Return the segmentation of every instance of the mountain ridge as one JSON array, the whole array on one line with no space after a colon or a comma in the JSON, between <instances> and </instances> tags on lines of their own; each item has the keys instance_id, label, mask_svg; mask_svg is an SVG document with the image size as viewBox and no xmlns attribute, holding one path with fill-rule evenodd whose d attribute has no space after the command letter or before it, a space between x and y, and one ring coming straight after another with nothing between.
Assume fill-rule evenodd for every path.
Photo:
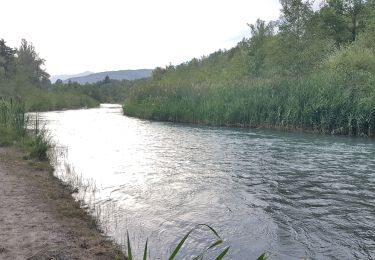
<instances>
[{"instance_id":1,"label":"mountain ridge","mask_svg":"<svg viewBox=\"0 0 375 260\"><path fill-rule=\"evenodd\" d=\"M64 81L65 80L70 79L68 78L81 77L85 76L95 73L90 71L86 71L81 73L75 74L66 74L52 75L50 78L51 83L55 83L56 81L56 80L60 79Z\"/></svg>"},{"instance_id":2,"label":"mountain ridge","mask_svg":"<svg viewBox=\"0 0 375 260\"><path fill-rule=\"evenodd\" d=\"M107 75L110 79L119 80L132 80L144 78L152 76L151 75L153 70L151 69L137 69L135 70L129 70L107 71L95 73L92 73L87 75L67 78L68 79L63 80L63 83L75 82L80 84L84 84L88 83L89 84L96 83L96 82L104 80Z\"/></svg>"}]
</instances>

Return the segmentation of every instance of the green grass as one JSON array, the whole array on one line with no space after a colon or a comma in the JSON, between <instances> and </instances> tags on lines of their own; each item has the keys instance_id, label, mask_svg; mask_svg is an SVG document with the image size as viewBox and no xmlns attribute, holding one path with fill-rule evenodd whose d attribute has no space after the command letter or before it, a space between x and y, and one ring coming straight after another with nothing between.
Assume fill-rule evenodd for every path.
<instances>
[{"instance_id":1,"label":"green grass","mask_svg":"<svg viewBox=\"0 0 375 260\"><path fill-rule=\"evenodd\" d=\"M82 93L72 90L67 89L63 90L56 89L48 90L43 90L36 88L30 88L26 90L20 95L25 99L25 105L27 111L48 111L55 110L70 109L88 107L94 107L99 105L99 102L88 96Z\"/></svg>"},{"instance_id":2,"label":"green grass","mask_svg":"<svg viewBox=\"0 0 375 260\"><path fill-rule=\"evenodd\" d=\"M47 152L51 145L45 130L39 128L39 120L37 117L33 129L28 129L28 123L29 119L26 114L25 103L19 100L11 99L13 98L5 99L4 98L0 100L0 145L11 145L16 144L24 148L30 153L30 157L43 161L47 161Z\"/></svg>"},{"instance_id":3,"label":"green grass","mask_svg":"<svg viewBox=\"0 0 375 260\"><path fill-rule=\"evenodd\" d=\"M27 122L25 106L23 102L12 99L0 99L0 143L5 144L10 144L15 141L18 141L25 137L27 129Z\"/></svg>"},{"instance_id":4,"label":"green grass","mask_svg":"<svg viewBox=\"0 0 375 260\"><path fill-rule=\"evenodd\" d=\"M4 97L9 100L11 99L16 100L23 100L24 108L27 112L34 111L47 111L78 108L89 107L94 107L99 105L99 101L85 93L81 89L77 89L65 87L50 86L43 88L34 85L26 80L16 79L0 79L0 99Z\"/></svg>"}]
</instances>

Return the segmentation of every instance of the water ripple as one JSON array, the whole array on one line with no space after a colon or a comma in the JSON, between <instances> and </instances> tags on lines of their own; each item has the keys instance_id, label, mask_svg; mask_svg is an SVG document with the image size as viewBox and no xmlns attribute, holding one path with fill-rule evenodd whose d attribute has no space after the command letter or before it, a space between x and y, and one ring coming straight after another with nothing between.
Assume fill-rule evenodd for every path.
<instances>
[{"instance_id":1,"label":"water ripple","mask_svg":"<svg viewBox=\"0 0 375 260\"><path fill-rule=\"evenodd\" d=\"M265 130L230 129L151 122L121 116L121 107L105 106L97 109L42 113L42 115L56 143L69 147L69 161L83 177L94 179L99 188L97 199L103 206L111 205L113 219L107 223L115 227L110 232L119 242L124 242L124 235L128 229L133 235L137 250L141 250L146 237L150 238L155 257L163 258L190 228L199 223L206 223L214 226L231 247L230 259L251 259L265 251L270 252L274 259L300 259L304 257L311 259L375 259L375 144L372 140L285 133ZM207 243L208 233L202 231L194 234L181 254L187 256L190 251L202 249Z\"/></svg>"}]
</instances>

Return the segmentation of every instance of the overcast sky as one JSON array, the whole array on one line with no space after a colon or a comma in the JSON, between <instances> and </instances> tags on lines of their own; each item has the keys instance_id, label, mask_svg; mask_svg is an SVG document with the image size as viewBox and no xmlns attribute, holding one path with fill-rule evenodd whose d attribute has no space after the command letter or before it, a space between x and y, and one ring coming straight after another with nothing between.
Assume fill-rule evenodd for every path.
<instances>
[{"instance_id":1,"label":"overcast sky","mask_svg":"<svg viewBox=\"0 0 375 260\"><path fill-rule=\"evenodd\" d=\"M46 69L51 75L62 74L72 74L88 71L97 72L111 70L153 68L171 63L175 65L196 57L209 54L219 49L230 48L243 38L249 36L249 30L247 24L255 22L257 18L269 21L279 18L280 9L279 0L96 0L2 0L1 4L0 25L0 38L4 38L8 45L12 47L18 47L23 37L34 44L38 53L46 60Z\"/></svg>"}]
</instances>

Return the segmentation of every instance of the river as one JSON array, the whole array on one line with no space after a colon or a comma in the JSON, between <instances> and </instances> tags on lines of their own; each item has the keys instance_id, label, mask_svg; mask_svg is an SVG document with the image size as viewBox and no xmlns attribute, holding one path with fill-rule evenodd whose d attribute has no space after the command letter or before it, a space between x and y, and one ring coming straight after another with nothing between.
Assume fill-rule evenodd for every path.
<instances>
[{"instance_id":1,"label":"river","mask_svg":"<svg viewBox=\"0 0 375 260\"><path fill-rule=\"evenodd\" d=\"M140 257L145 242L148 237L152 258L165 259L187 232L196 224L203 223L211 225L225 241L224 246L232 246L227 259L254 259L264 252L269 252L272 259L300 259L304 257L311 259L375 259L375 139L337 137L277 131L210 127L147 121L123 116L120 106L103 104L100 108L41 113L40 117L52 140L58 146L67 147L68 152L64 158L81 180L88 180L96 186L95 196L86 204L98 206L106 232L120 243L125 244L128 230L136 253ZM184 246L179 259L186 258L199 252L214 238L206 229L195 230ZM207 255L208 260L219 251Z\"/></svg>"}]
</instances>

